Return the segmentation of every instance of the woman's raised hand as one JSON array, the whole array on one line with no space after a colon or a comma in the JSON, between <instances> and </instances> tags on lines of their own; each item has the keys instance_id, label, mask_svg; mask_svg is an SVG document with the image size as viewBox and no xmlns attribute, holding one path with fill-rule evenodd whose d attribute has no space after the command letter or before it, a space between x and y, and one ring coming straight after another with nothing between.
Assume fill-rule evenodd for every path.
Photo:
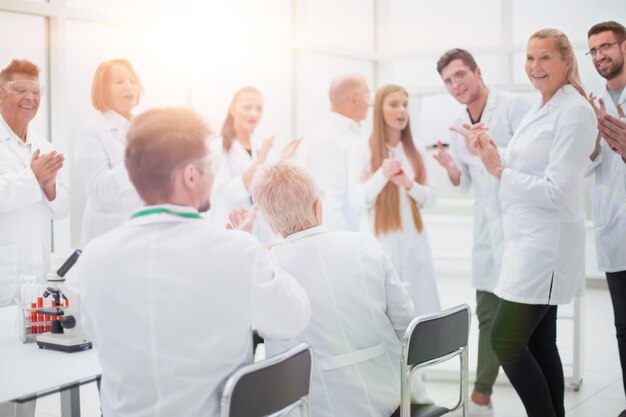
<instances>
[{"instance_id":1,"label":"woman's raised hand","mask_svg":"<svg viewBox=\"0 0 626 417\"><path fill-rule=\"evenodd\" d=\"M273 147L275 136L272 136L264 140L257 154L257 159L256 159L258 164L263 164L265 161L272 147Z\"/></svg>"}]
</instances>

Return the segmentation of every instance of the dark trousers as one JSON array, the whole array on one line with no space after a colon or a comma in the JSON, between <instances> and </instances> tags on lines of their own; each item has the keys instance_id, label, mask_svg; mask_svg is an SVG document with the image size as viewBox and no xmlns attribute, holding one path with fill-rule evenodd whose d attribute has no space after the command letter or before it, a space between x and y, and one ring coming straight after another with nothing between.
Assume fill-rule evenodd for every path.
<instances>
[{"instance_id":1,"label":"dark trousers","mask_svg":"<svg viewBox=\"0 0 626 417\"><path fill-rule=\"evenodd\" d=\"M556 344L556 332L557 306L524 304L501 300L495 318L491 337L492 347L498 358L502 367L524 404L528 417L561 417L565 416L564 405L564 380L562 364Z\"/></svg>"},{"instance_id":2,"label":"dark trousers","mask_svg":"<svg viewBox=\"0 0 626 417\"><path fill-rule=\"evenodd\" d=\"M490 339L495 315L501 299L494 294L486 291L476 290L476 313L479 325L478 352L478 357L477 370L474 391L480 393L488 395L492 395L493 386L497 377L500 365L497 357L493 351Z\"/></svg>"},{"instance_id":3,"label":"dark trousers","mask_svg":"<svg viewBox=\"0 0 626 417\"><path fill-rule=\"evenodd\" d=\"M607 272L606 274L609 291L612 302L614 314L614 320L622 373L624 388L626 394L626 379L625 375L626 365L626 271L612 272Z\"/></svg>"}]
</instances>

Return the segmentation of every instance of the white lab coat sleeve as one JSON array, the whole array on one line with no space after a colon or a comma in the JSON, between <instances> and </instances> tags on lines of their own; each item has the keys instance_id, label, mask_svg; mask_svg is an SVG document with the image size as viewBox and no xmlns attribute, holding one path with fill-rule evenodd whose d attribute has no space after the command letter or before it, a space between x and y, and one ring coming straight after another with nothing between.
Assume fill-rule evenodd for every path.
<instances>
[{"instance_id":1,"label":"white lab coat sleeve","mask_svg":"<svg viewBox=\"0 0 626 417\"><path fill-rule=\"evenodd\" d=\"M449 137L450 149L450 153L456 165L460 172L460 182L457 189L462 195L468 192L472 184L472 180L468 165L461 156L460 148L458 147L465 146L463 138L460 134L452 132Z\"/></svg>"},{"instance_id":2,"label":"white lab coat sleeve","mask_svg":"<svg viewBox=\"0 0 626 417\"><path fill-rule=\"evenodd\" d=\"M221 152L220 155L221 162L219 171L216 176L212 194L214 200L225 207L235 207L240 201L244 200L249 196L249 192L243 181L243 175L239 174L234 176L230 176L229 157L226 152Z\"/></svg>"},{"instance_id":3,"label":"white lab coat sleeve","mask_svg":"<svg viewBox=\"0 0 626 417\"><path fill-rule=\"evenodd\" d=\"M413 317L414 313L414 305L409 296L404 286L400 280L387 255L382 252L385 274L386 314L390 321L399 339L402 340L403 336Z\"/></svg>"},{"instance_id":4,"label":"white lab coat sleeve","mask_svg":"<svg viewBox=\"0 0 626 417\"><path fill-rule=\"evenodd\" d=\"M253 326L263 338L274 339L292 339L302 332L310 320L311 312L310 302L305 291L297 282L295 278L285 271L277 267L271 260L270 256L260 244L254 256L254 277L252 297L252 317Z\"/></svg>"},{"instance_id":5,"label":"white lab coat sleeve","mask_svg":"<svg viewBox=\"0 0 626 417\"><path fill-rule=\"evenodd\" d=\"M519 126L523 118L530 109L531 107L530 103L522 97L516 96L508 110L507 118L510 124L511 132L514 133Z\"/></svg>"},{"instance_id":6,"label":"white lab coat sleeve","mask_svg":"<svg viewBox=\"0 0 626 417\"><path fill-rule=\"evenodd\" d=\"M431 186L428 182L425 184L420 184L414 181L411 187L407 192L410 197L417 203L420 208L426 208L433 207L436 203L436 193L435 188ZM416 143L416 148L420 154L426 173L427 178L430 178L431 171L432 173L430 156L428 155L424 146L420 143Z\"/></svg>"},{"instance_id":7,"label":"white lab coat sleeve","mask_svg":"<svg viewBox=\"0 0 626 417\"><path fill-rule=\"evenodd\" d=\"M32 170L28 167L15 172L11 172L0 175L0 214L8 213L41 201L44 195L40 185L35 176Z\"/></svg>"},{"instance_id":8,"label":"white lab coat sleeve","mask_svg":"<svg viewBox=\"0 0 626 417\"><path fill-rule=\"evenodd\" d=\"M414 180L411 188L407 191L408 195L416 202L419 208L423 208L430 207L434 206L436 201L436 193L435 188L431 186L426 184L424 185L420 184L415 181Z\"/></svg>"},{"instance_id":9,"label":"white lab coat sleeve","mask_svg":"<svg viewBox=\"0 0 626 417\"><path fill-rule=\"evenodd\" d=\"M46 198L45 200L51 211L53 219L58 220L62 219L66 217L70 214L70 197L69 190L64 180L61 179L60 171L57 176L56 185L56 196L54 200L50 201Z\"/></svg>"},{"instance_id":10,"label":"white lab coat sleeve","mask_svg":"<svg viewBox=\"0 0 626 417\"><path fill-rule=\"evenodd\" d=\"M318 185L323 192L324 216L332 216L332 221L333 227L337 230L348 230L349 228L343 215L343 202L347 188L346 179L346 171L349 163L345 155L337 149L332 149L332 145L326 141L321 142L323 143L318 142L312 145L309 149L307 157L307 165L311 173L316 180Z\"/></svg>"},{"instance_id":11,"label":"white lab coat sleeve","mask_svg":"<svg viewBox=\"0 0 626 417\"><path fill-rule=\"evenodd\" d=\"M582 106L577 106L570 109L566 109L569 113L557 124L555 137L552 143L548 163L543 176L531 175L507 168L503 171L500 182L500 197L502 201L521 203L542 207L562 209L573 199L579 198L578 191L589 155L592 151L594 142L597 132L594 113Z\"/></svg>"},{"instance_id":12,"label":"white lab coat sleeve","mask_svg":"<svg viewBox=\"0 0 626 417\"><path fill-rule=\"evenodd\" d=\"M79 175L83 177L86 185L88 195L93 198L105 203L109 203L116 200L123 194L131 190L134 192L134 188L130 180L124 163L119 163L115 166L110 166L111 162L103 143L103 139L98 131L90 124L86 124L79 130L75 154L75 162Z\"/></svg>"},{"instance_id":13,"label":"white lab coat sleeve","mask_svg":"<svg viewBox=\"0 0 626 417\"><path fill-rule=\"evenodd\" d=\"M349 182L350 186L349 199L352 206L358 209L364 209L373 207L378 196L389 180L384 176L380 167L372 176L365 180L363 178L369 164L369 152L360 143L360 146L354 147L351 151L349 157Z\"/></svg>"},{"instance_id":14,"label":"white lab coat sleeve","mask_svg":"<svg viewBox=\"0 0 626 417\"><path fill-rule=\"evenodd\" d=\"M373 175L362 183L363 191L364 202L367 208L372 207L375 205L377 198L380 193L385 187L389 180L383 175L382 168L378 168Z\"/></svg>"}]
</instances>

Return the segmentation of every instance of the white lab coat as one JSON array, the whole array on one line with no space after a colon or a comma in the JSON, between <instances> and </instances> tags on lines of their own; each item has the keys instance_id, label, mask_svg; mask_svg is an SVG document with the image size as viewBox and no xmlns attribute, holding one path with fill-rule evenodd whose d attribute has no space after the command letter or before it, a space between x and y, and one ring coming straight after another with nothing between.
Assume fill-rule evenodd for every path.
<instances>
[{"instance_id":1,"label":"white lab coat","mask_svg":"<svg viewBox=\"0 0 626 417\"><path fill-rule=\"evenodd\" d=\"M230 374L239 367L252 362L252 327L256 328L262 336L281 339L296 337L310 320L310 305L305 292L292 277L283 272L274 276L267 251L249 234L238 231L215 230L203 220L184 218L169 214L153 214L129 220L122 226L90 242L76 265L73 285L79 289L82 297L81 314L87 334L94 343L103 372L101 391L102 411L104 415L123 417L174 416L218 416L223 385ZM190 207L162 206L178 212L195 212Z\"/></svg>"},{"instance_id":2,"label":"white lab coat","mask_svg":"<svg viewBox=\"0 0 626 417\"><path fill-rule=\"evenodd\" d=\"M282 341L266 340L266 354L273 355L304 342L311 345L315 353L311 393L312 415L328 417L375 417L391 415L400 404L400 373L401 339L413 316L413 305L389 260L375 238L366 234L347 232L329 232L323 227L314 227L285 237L285 242L273 247L272 252L278 265L296 277L309 296L312 312L311 321L304 331L294 339ZM413 385L414 399L419 402L430 402L424 387L417 379Z\"/></svg>"},{"instance_id":3,"label":"white lab coat","mask_svg":"<svg viewBox=\"0 0 626 417\"><path fill-rule=\"evenodd\" d=\"M599 155L593 163L595 175L595 184L590 190L590 194L592 206L592 216L595 233L596 252L599 270L606 272L617 272L626 270L626 177L624 173L625 164L620 155L611 150L605 141L601 139L601 150ZM617 109L610 94L605 88L602 97L608 113L618 117ZM618 103L626 110L626 89L622 93Z\"/></svg>"},{"instance_id":4,"label":"white lab coat","mask_svg":"<svg viewBox=\"0 0 626 417\"><path fill-rule=\"evenodd\" d=\"M39 148L42 154L56 150L51 143L29 131L27 137L30 148L23 144L0 116L0 306L10 305L19 292L19 280L25 275L35 275L42 284L50 267L51 237L51 219L64 219L69 213L69 192L62 178L64 167L57 176L55 201L48 201L30 166L32 153Z\"/></svg>"},{"instance_id":5,"label":"white lab coat","mask_svg":"<svg viewBox=\"0 0 626 417\"><path fill-rule=\"evenodd\" d=\"M139 196L129 179L124 163L124 157L126 142L126 135L129 125L129 121L119 114L112 110L97 114L80 128L74 155L78 175L85 180L87 199L82 225L81 238L81 247L91 240L123 224L136 209L142 204Z\"/></svg>"},{"instance_id":6,"label":"white lab coat","mask_svg":"<svg viewBox=\"0 0 626 417\"><path fill-rule=\"evenodd\" d=\"M421 233L417 231L412 216L409 199L414 199L420 209L435 205L436 195L434 188L428 184L422 185L415 183L409 192L400 187L400 212L402 223L402 229L376 237L391 261L414 304L416 316L441 310L434 272L433 261L425 226ZM349 161L350 185L350 198L353 205L361 209L360 230L374 235L374 206L379 194L388 182L380 168L370 177L365 180L370 170L370 152L369 143L364 142L356 145L351 151ZM414 178L414 172L405 154L401 142L396 147L390 150L396 159L402 160L402 168L409 178ZM421 143L415 143L416 147L427 167L429 163L429 157Z\"/></svg>"},{"instance_id":7,"label":"white lab coat","mask_svg":"<svg viewBox=\"0 0 626 417\"><path fill-rule=\"evenodd\" d=\"M212 154L220 155L220 168L215 179L211 196L211 209L207 216L211 224L215 227L222 229L229 223L228 214L234 209L240 207L250 208L252 204L251 192L245 187L242 176L252 164L257 155L258 150L262 143L254 135L251 139L252 149L252 156L248 153L238 140L234 139L228 152L224 151L222 138L212 141L210 146ZM259 213L254 225L253 234L265 245L276 237Z\"/></svg>"},{"instance_id":8,"label":"white lab coat","mask_svg":"<svg viewBox=\"0 0 626 417\"><path fill-rule=\"evenodd\" d=\"M527 113L505 151L504 169L500 182L500 197L502 202L505 243L500 279L494 293L503 299L517 303L551 305L569 303L574 296L582 292L585 273L584 258L585 220L582 198L583 174L589 155L593 150L597 132L595 115L590 105L571 85L566 85L557 91L550 101L543 106L537 105Z\"/></svg>"},{"instance_id":9,"label":"white lab coat","mask_svg":"<svg viewBox=\"0 0 626 417\"><path fill-rule=\"evenodd\" d=\"M477 290L493 292L500 274L500 270L504 236L502 225L500 200L498 196L499 184L486 170L479 157L468 150L461 135L455 132L450 132L450 152L461 174L459 190L465 194L473 184L475 199L473 211L472 284ZM531 105L519 96L498 91L492 87L489 91L486 103L480 120L489 129L489 133L499 147L505 148ZM472 122L465 108L453 124L458 127Z\"/></svg>"},{"instance_id":10,"label":"white lab coat","mask_svg":"<svg viewBox=\"0 0 626 417\"><path fill-rule=\"evenodd\" d=\"M358 121L334 112L330 112L315 132L309 137L305 138L306 150L306 165L312 176L323 192L323 201L324 214L323 224L329 231L357 231L359 226L359 211L350 204L348 194L348 158L350 150L355 143L366 141Z\"/></svg>"}]
</instances>

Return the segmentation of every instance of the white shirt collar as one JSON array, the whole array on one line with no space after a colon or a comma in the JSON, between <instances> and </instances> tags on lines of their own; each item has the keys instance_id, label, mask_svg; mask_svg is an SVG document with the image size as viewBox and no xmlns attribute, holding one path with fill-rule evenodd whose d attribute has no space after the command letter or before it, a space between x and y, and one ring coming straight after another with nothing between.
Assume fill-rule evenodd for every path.
<instances>
[{"instance_id":1,"label":"white shirt collar","mask_svg":"<svg viewBox=\"0 0 626 417\"><path fill-rule=\"evenodd\" d=\"M300 239L306 237L318 234L327 232L326 228L322 226L316 226L291 234L285 238L285 242L292 242Z\"/></svg>"},{"instance_id":2,"label":"white shirt collar","mask_svg":"<svg viewBox=\"0 0 626 417\"><path fill-rule=\"evenodd\" d=\"M13 138L18 144L22 148L26 148L31 146L32 142L30 138L30 135L27 130L26 141L23 141L9 126L4 119L2 115L0 115L0 121L2 122L2 126L6 130L2 136L3 139L8 139Z\"/></svg>"},{"instance_id":3,"label":"white shirt collar","mask_svg":"<svg viewBox=\"0 0 626 417\"><path fill-rule=\"evenodd\" d=\"M361 126L360 122L353 119L344 115L331 111L329 117L333 122L344 124L348 126L352 129L355 130L359 130Z\"/></svg>"},{"instance_id":4,"label":"white shirt collar","mask_svg":"<svg viewBox=\"0 0 626 417\"><path fill-rule=\"evenodd\" d=\"M124 130L124 131L128 130L130 125L130 121L120 114L113 110L109 110L101 113L103 118L108 125L112 129L116 129L120 128Z\"/></svg>"}]
</instances>

